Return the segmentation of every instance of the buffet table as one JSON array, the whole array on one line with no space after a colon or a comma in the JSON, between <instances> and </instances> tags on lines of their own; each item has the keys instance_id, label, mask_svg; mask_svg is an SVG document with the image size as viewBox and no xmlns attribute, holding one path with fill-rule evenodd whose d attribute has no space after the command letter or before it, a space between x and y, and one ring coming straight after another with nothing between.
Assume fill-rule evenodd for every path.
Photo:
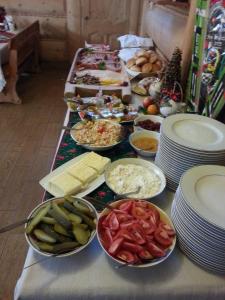
<instances>
[{"instance_id":1,"label":"buffet table","mask_svg":"<svg viewBox=\"0 0 225 300\"><path fill-rule=\"evenodd\" d=\"M193 263L185 256L182 253L177 246L169 258L164 262L154 267L139 269L128 267L117 268L117 264L113 262L106 256L95 238L93 242L82 252L70 257L62 258L58 258L54 257L46 259L36 253L30 248L25 263L24 267L30 266L23 271L15 289L15 299L74 299L161 299L190 299L218 299L216 300L225 299L225 282L224 277L213 274L202 269ZM86 151L79 146L72 145L70 136L68 131L63 131L58 145L52 168L55 168L70 159ZM170 210L174 193L167 190L151 201L164 210L170 215ZM108 156L115 159L127 156L131 157L135 155L126 140L119 147L121 148L108 152ZM107 201L112 198L112 193L104 184L91 195L101 197L103 201ZM66 115L65 125L71 125L78 121L76 114L68 111ZM45 199L51 196L45 193ZM40 262L30 267L36 261Z\"/></svg>"}]
</instances>

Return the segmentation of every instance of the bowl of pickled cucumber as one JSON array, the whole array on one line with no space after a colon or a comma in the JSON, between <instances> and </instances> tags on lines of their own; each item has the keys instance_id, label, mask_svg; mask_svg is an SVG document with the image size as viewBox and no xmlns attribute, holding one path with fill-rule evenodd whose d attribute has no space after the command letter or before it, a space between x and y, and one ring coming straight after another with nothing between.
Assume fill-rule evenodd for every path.
<instances>
[{"instance_id":1,"label":"bowl of pickled cucumber","mask_svg":"<svg viewBox=\"0 0 225 300\"><path fill-rule=\"evenodd\" d=\"M81 251L89 245L95 236L96 232L97 212L94 206L83 198L66 197L62 198L53 198L46 201L37 206L30 214L27 222L25 226L25 236L28 243L34 250L40 254L47 256L52 256L63 257L75 254Z\"/></svg>"}]
</instances>

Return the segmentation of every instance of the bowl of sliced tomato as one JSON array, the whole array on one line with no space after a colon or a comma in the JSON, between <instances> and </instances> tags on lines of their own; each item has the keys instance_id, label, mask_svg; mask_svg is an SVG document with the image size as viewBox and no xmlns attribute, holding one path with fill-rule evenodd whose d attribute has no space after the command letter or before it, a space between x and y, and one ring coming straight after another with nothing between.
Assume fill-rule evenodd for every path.
<instances>
[{"instance_id":1,"label":"bowl of sliced tomato","mask_svg":"<svg viewBox=\"0 0 225 300\"><path fill-rule=\"evenodd\" d=\"M148 201L135 199L123 199L110 204L111 208L105 208L100 214L97 227L97 236L101 246L107 255L119 264L139 268L150 267L158 264L166 260L172 252L176 243L176 234L172 222L166 213L161 209Z\"/></svg>"}]
</instances>

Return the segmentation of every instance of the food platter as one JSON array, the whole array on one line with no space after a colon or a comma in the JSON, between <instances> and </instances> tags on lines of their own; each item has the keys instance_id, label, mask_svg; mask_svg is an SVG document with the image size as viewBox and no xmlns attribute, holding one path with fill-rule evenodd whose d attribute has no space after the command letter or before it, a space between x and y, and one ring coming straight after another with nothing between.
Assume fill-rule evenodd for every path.
<instances>
[{"instance_id":1,"label":"food platter","mask_svg":"<svg viewBox=\"0 0 225 300\"><path fill-rule=\"evenodd\" d=\"M100 59L97 64L98 65L104 63L105 65L105 69L96 67L96 61L94 64L90 63L90 65L80 69L79 61L80 63L80 54L85 49L81 48L77 50L69 75L68 74L67 83L65 93L66 96L68 90L74 95L80 94L83 97L91 96L95 96L97 92L101 89L106 93L111 94L115 94L123 100L124 102L129 103L131 99L131 88L129 79L125 69L124 63L118 58L113 65L117 67L109 68L106 60L101 58ZM95 51L91 53L97 57L102 57L104 51ZM108 51L106 51L105 55L110 55ZM110 53L115 57L115 52ZM96 59L94 57L94 62Z\"/></svg>"},{"instance_id":2,"label":"food platter","mask_svg":"<svg viewBox=\"0 0 225 300\"><path fill-rule=\"evenodd\" d=\"M62 197L65 195L60 194L54 189L50 183L50 180L56 176L60 174L69 167L83 158L88 154L88 152L78 156L57 168L50 173L39 181L40 185L48 192L54 196L57 197ZM101 174L94 180L83 190L75 195L78 197L83 197L87 195L93 191L106 181L103 174Z\"/></svg>"},{"instance_id":3,"label":"food platter","mask_svg":"<svg viewBox=\"0 0 225 300\"><path fill-rule=\"evenodd\" d=\"M138 115L138 109L130 104L126 105L122 103L122 100L115 95L102 95L101 93L97 93L96 97L74 97L67 100L65 97L65 100L71 112L78 112L79 116L80 116L81 120L90 119L92 120L101 119L101 118L110 120L121 123L128 123L133 122Z\"/></svg>"}]
</instances>

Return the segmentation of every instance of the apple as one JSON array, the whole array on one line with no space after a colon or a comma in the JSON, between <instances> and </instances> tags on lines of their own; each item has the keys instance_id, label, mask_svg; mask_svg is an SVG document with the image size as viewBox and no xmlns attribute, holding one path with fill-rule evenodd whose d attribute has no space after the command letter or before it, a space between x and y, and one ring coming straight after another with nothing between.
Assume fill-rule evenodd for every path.
<instances>
[{"instance_id":1,"label":"apple","mask_svg":"<svg viewBox=\"0 0 225 300\"><path fill-rule=\"evenodd\" d=\"M148 96L149 97L145 97L143 101L143 107L146 108L150 105L153 104L154 104L154 100L150 97Z\"/></svg>"}]
</instances>

